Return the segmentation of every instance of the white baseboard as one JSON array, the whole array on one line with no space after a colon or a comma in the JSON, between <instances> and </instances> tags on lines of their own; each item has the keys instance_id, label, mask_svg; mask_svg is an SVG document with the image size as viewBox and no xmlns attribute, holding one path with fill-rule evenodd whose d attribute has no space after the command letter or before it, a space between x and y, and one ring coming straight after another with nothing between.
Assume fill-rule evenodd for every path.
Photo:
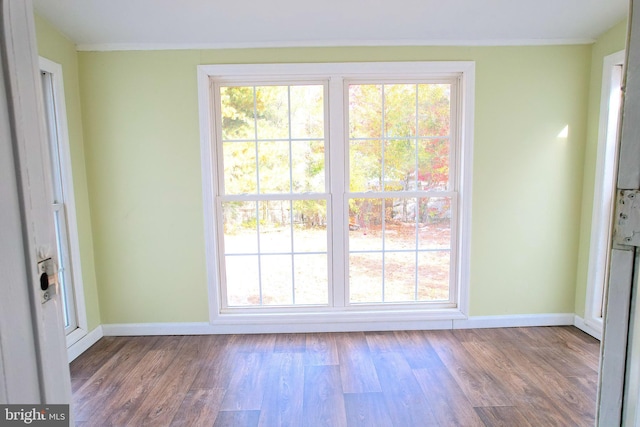
<instances>
[{"instance_id":1,"label":"white baseboard","mask_svg":"<svg viewBox=\"0 0 640 427\"><path fill-rule=\"evenodd\" d=\"M237 324L227 323L213 324L206 322L164 323L107 324L99 326L68 348L68 357L70 362L80 355L104 336L182 335L238 334L243 333L296 333L407 330L433 330L520 327L553 326L562 326L573 325L599 340L601 339L601 332L585 323L584 319L574 314L566 313L555 313L551 314L502 315L490 316L472 316L465 319L441 320L427 320L422 322L408 321L361 323L297 323L293 322L285 324L277 323L243 323Z\"/></svg>"},{"instance_id":2,"label":"white baseboard","mask_svg":"<svg viewBox=\"0 0 640 427\"><path fill-rule=\"evenodd\" d=\"M70 363L81 354L83 353L104 336L102 326L98 326L93 330L67 348L68 357L68 362Z\"/></svg>"},{"instance_id":3,"label":"white baseboard","mask_svg":"<svg viewBox=\"0 0 640 427\"><path fill-rule=\"evenodd\" d=\"M574 326L586 333L597 339L601 341L602 339L602 330L594 327L588 323L581 317L577 315L574 315Z\"/></svg>"},{"instance_id":4,"label":"white baseboard","mask_svg":"<svg viewBox=\"0 0 640 427\"><path fill-rule=\"evenodd\" d=\"M342 323L338 322L312 323L263 323L232 324L226 322L212 325L216 334L236 334L259 333L310 333L374 331L417 330L436 330L451 329L452 324L452 320L426 320L421 322L413 321L369 322L348 322Z\"/></svg>"},{"instance_id":5,"label":"white baseboard","mask_svg":"<svg viewBox=\"0 0 640 427\"><path fill-rule=\"evenodd\" d=\"M124 324L106 324L102 326L104 336L132 336L155 335L206 335L215 333L212 326L207 322L188 322L183 323L146 323Z\"/></svg>"},{"instance_id":6,"label":"white baseboard","mask_svg":"<svg viewBox=\"0 0 640 427\"><path fill-rule=\"evenodd\" d=\"M442 320L426 320L422 322L405 321L378 323L307 323L247 323L239 324L223 323L213 324L205 322L179 323L148 323L126 324L110 324L102 325L102 331L105 336L177 335L195 335L249 333L299 333L401 330L459 329L512 327L557 326L575 325L575 315L567 313L552 314L511 315L489 316L473 316L466 319Z\"/></svg>"},{"instance_id":7,"label":"white baseboard","mask_svg":"<svg viewBox=\"0 0 640 427\"><path fill-rule=\"evenodd\" d=\"M491 328L522 327L551 326L565 326L574 324L574 313L554 313L552 314L533 314L511 315L481 316L472 316L467 319L453 320L453 329L468 329Z\"/></svg>"}]
</instances>

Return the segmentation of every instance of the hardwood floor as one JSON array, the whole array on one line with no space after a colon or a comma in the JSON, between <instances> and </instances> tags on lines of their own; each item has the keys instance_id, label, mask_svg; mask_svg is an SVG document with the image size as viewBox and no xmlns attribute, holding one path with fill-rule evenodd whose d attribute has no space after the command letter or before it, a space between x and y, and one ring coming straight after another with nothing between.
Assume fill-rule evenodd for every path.
<instances>
[{"instance_id":1,"label":"hardwood floor","mask_svg":"<svg viewBox=\"0 0 640 427\"><path fill-rule=\"evenodd\" d=\"M598 375L599 342L573 327L543 327L538 328L302 334L234 335L141 337L105 337L71 363L74 410L78 426L345 426L517 426L593 426Z\"/></svg>"}]
</instances>

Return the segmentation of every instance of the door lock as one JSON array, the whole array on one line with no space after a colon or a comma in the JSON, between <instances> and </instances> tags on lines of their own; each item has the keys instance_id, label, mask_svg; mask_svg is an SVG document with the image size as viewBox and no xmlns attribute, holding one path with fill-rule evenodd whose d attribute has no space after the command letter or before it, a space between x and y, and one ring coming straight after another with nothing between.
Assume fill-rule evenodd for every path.
<instances>
[{"instance_id":1,"label":"door lock","mask_svg":"<svg viewBox=\"0 0 640 427\"><path fill-rule=\"evenodd\" d=\"M50 257L38 262L39 281L41 292L41 303L43 304L49 301L55 293L55 289L57 269L54 260Z\"/></svg>"}]
</instances>

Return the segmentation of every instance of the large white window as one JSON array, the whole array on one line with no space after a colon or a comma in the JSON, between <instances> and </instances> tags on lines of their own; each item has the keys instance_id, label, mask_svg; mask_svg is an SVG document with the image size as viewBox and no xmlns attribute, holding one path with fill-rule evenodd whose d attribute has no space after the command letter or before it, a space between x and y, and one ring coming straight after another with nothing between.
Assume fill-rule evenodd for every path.
<instances>
[{"instance_id":1,"label":"large white window","mask_svg":"<svg viewBox=\"0 0 640 427\"><path fill-rule=\"evenodd\" d=\"M278 315L298 315L301 322L324 322L329 314L332 320L362 322L375 312L381 321L461 318L466 314L468 269L474 64L467 62L246 65L199 66L204 189L212 321L217 324L266 315L277 323Z\"/></svg>"}]
</instances>

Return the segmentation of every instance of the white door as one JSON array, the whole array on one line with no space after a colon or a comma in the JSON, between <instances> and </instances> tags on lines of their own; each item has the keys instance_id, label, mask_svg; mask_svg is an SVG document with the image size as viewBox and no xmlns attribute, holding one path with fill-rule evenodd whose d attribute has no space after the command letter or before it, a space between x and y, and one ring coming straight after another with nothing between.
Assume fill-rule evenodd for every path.
<instances>
[{"instance_id":1,"label":"white door","mask_svg":"<svg viewBox=\"0 0 640 427\"><path fill-rule=\"evenodd\" d=\"M633 14L634 4L632 0L630 8L630 27L625 68L622 116L620 130L620 144L617 176L613 239L609 267L609 279L604 324L597 420L599 426L638 426L637 408L640 383L637 377L640 370L640 332L636 320L639 316L637 300L638 293L640 232L640 123L637 118L640 113L640 14Z\"/></svg>"},{"instance_id":2,"label":"white door","mask_svg":"<svg viewBox=\"0 0 640 427\"><path fill-rule=\"evenodd\" d=\"M23 385L8 378L20 365L13 356L7 366L0 366L3 375L0 387L4 389L0 396L16 403L71 403L71 391L61 304L54 265L57 261L56 243L52 207L51 175L34 27L32 4L30 0L20 1L0 0L1 19L0 50L2 59L3 77L2 85L6 88L6 120L2 124L10 128L11 136L2 146L3 151L11 151L14 161L6 173L14 178L0 187L10 193L12 183L18 204L8 205L11 209L19 208L19 233L14 233L1 247L4 255L6 247L14 243L14 253L22 246L22 282L26 281L29 297L28 305L22 297L15 300L17 319L10 319L7 312L1 312L2 331L10 339L17 334L5 325L13 320L17 332L23 334L20 340L14 340L15 347L2 346L2 355L20 353L27 357L23 367L30 370L18 372L28 384ZM23 388L30 401L20 401L9 397L20 395ZM13 292L21 285L20 280L7 286ZM21 266L16 266L14 277L19 279ZM34 383L39 390L36 402L33 390ZM29 325L17 323L27 318L32 320ZM5 300L3 307L13 302ZM35 370L29 361L35 361ZM48 285L48 290L40 290Z\"/></svg>"}]
</instances>

